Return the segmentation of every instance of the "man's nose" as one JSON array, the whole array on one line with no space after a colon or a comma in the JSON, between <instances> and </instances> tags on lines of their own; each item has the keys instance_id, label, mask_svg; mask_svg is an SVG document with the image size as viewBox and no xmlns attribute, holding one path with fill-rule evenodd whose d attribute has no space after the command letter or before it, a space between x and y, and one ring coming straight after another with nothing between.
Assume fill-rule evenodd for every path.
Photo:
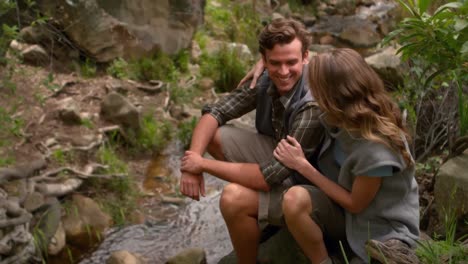
<instances>
[{"instance_id":1,"label":"man's nose","mask_svg":"<svg viewBox=\"0 0 468 264\"><path fill-rule=\"evenodd\" d=\"M285 75L289 73L289 67L288 69L287 65L281 65L279 71L280 74Z\"/></svg>"}]
</instances>

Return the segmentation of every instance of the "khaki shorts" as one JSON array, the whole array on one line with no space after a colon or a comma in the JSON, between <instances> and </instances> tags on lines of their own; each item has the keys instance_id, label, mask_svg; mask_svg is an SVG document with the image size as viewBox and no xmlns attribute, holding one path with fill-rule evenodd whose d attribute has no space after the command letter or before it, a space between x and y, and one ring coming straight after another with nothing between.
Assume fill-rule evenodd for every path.
<instances>
[{"instance_id":1,"label":"khaki shorts","mask_svg":"<svg viewBox=\"0 0 468 264\"><path fill-rule=\"evenodd\" d=\"M277 144L275 140L271 137L259 134L254 131L247 130L228 125L220 127L221 143L224 155L227 161L237 162L256 163L261 164L273 159L273 151ZM343 209L331 200L319 189L312 185L299 185L309 192L313 205L313 211L310 216L320 227L326 236L336 241L341 240L345 237L345 226ZM282 210L282 206L283 194L294 184L288 179L281 185L272 187L271 192L259 192L259 210L258 215L259 225L262 230L268 225L285 226L284 217Z\"/></svg>"}]
</instances>

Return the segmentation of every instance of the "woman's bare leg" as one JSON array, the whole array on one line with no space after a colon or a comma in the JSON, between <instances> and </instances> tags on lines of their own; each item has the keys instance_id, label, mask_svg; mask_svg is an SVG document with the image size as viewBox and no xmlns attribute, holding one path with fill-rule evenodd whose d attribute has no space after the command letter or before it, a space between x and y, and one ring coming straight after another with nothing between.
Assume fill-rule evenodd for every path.
<instances>
[{"instance_id":1,"label":"woman's bare leg","mask_svg":"<svg viewBox=\"0 0 468 264\"><path fill-rule=\"evenodd\" d=\"M284 194L282 206L285 219L288 229L291 233L305 254L313 264L320 263L328 258L328 253L323 239L323 235L321 229L313 220L310 216L313 206L310 196L307 190L299 186L295 186L291 188Z\"/></svg>"},{"instance_id":2,"label":"woman's bare leg","mask_svg":"<svg viewBox=\"0 0 468 264\"><path fill-rule=\"evenodd\" d=\"M221 212L228 228L232 243L238 259L238 263L245 263L247 264L256 262L260 232L257 222L258 214L258 205L259 197L258 192L234 183L231 183L225 186L220 201L220 206Z\"/></svg>"}]
</instances>

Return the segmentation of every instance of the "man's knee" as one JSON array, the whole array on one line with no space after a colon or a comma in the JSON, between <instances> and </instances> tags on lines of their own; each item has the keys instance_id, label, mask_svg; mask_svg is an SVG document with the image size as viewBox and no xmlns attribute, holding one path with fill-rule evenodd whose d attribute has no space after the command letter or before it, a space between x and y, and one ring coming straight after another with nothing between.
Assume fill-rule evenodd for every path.
<instances>
[{"instance_id":1,"label":"man's knee","mask_svg":"<svg viewBox=\"0 0 468 264\"><path fill-rule=\"evenodd\" d=\"M290 217L294 217L300 214L304 213L309 214L312 210L312 204L309 193L306 189L299 186L294 186L289 189L286 192L283 196L282 206L283 212L286 218Z\"/></svg>"},{"instance_id":2,"label":"man's knee","mask_svg":"<svg viewBox=\"0 0 468 264\"><path fill-rule=\"evenodd\" d=\"M207 150L209 154L215 158L215 159L224 161L225 159L222 149L221 138L221 131L220 133L221 128L220 127L216 130L215 134L212 139L209 143L207 147Z\"/></svg>"},{"instance_id":3,"label":"man's knee","mask_svg":"<svg viewBox=\"0 0 468 264\"><path fill-rule=\"evenodd\" d=\"M234 183L230 183L224 187L220 200L220 207L221 211L224 216L229 216L236 215L244 213L248 214L256 210L258 201L254 201L256 200L247 198L248 194L246 188L240 185Z\"/></svg>"}]
</instances>

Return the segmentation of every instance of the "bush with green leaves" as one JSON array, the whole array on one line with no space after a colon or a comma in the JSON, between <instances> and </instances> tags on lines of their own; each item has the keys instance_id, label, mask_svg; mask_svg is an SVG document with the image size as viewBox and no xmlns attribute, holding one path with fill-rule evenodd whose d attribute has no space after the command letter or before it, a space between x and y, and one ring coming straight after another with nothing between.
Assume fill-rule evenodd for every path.
<instances>
[{"instance_id":1,"label":"bush with green leaves","mask_svg":"<svg viewBox=\"0 0 468 264\"><path fill-rule=\"evenodd\" d=\"M201 65L201 74L208 77L212 78L215 82L216 89L220 92L226 92L230 91L236 87L239 82L243 77L246 73L247 65L243 60L241 60L237 50L235 49L231 49L225 46L218 52L211 56L206 54L206 53L201 56L200 67Z\"/></svg>"},{"instance_id":2,"label":"bush with green leaves","mask_svg":"<svg viewBox=\"0 0 468 264\"><path fill-rule=\"evenodd\" d=\"M441 151L457 137L466 133L465 127L468 127L466 110L468 106L468 100L462 95L466 93L466 82L468 78L468 20L467 16L468 6L467 1L447 3L437 8L433 14L429 14L430 0L411 0L407 1L399 0L400 4L405 8L409 16L401 21L397 28L385 38L384 44L395 39L401 46L398 51L411 68L407 73L404 87L402 87L402 96L406 98L406 108L410 114L410 120L417 136L415 146L426 146L415 153L418 160L424 160L427 156ZM459 128L449 131L445 128L454 126ZM452 106L458 105L458 109Z\"/></svg>"},{"instance_id":3,"label":"bush with green leaves","mask_svg":"<svg viewBox=\"0 0 468 264\"><path fill-rule=\"evenodd\" d=\"M137 148L144 150L151 150L157 152L162 151L166 145L171 139L172 127L169 122L163 121L157 121L152 115L148 114L143 117L141 124L141 128L137 136L136 141Z\"/></svg>"},{"instance_id":4,"label":"bush with green leaves","mask_svg":"<svg viewBox=\"0 0 468 264\"><path fill-rule=\"evenodd\" d=\"M218 1L220 5L213 3L216 1L207 1L205 8L205 16L206 20L204 32L213 37L227 41L242 43L244 43L253 51L258 50L258 35L263 27L261 21L259 14L254 8L254 5L248 1L241 2L237 1L222 0ZM199 43L201 47L203 44Z\"/></svg>"},{"instance_id":5,"label":"bush with green leaves","mask_svg":"<svg viewBox=\"0 0 468 264\"><path fill-rule=\"evenodd\" d=\"M177 136L177 137L181 142L184 149L188 149L190 145L192 137L192 134L194 129L197 124L198 119L194 117L193 116L190 120L181 122L178 127Z\"/></svg>"}]
</instances>

